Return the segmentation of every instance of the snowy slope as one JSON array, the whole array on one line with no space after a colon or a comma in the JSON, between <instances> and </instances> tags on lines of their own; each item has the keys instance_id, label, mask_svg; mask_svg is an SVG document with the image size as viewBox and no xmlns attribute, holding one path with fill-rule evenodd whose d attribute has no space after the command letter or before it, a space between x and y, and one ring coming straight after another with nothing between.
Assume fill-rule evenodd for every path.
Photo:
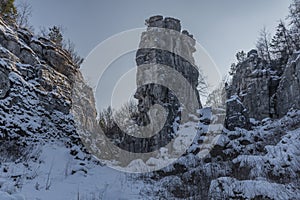
<instances>
[{"instance_id":1,"label":"snowy slope","mask_svg":"<svg viewBox=\"0 0 300 200\"><path fill-rule=\"evenodd\" d=\"M277 200L296 199L300 199L300 128L300 111L295 110L289 112L286 116L277 120L265 119L260 122L256 121L253 130L248 131L243 129L237 129L233 131L224 130L213 147L206 156L200 159L196 152L192 151L178 160L171 166L155 172L149 176L148 180L154 186L143 189L143 193L167 199L215 199L219 200L226 199L273 199Z\"/></svg>"},{"instance_id":2,"label":"snowy slope","mask_svg":"<svg viewBox=\"0 0 300 200\"><path fill-rule=\"evenodd\" d=\"M1 180L7 179L2 187L4 191L11 193L17 193L27 199L33 200L37 199L46 200L51 200L55 199L60 200L71 199L94 199L136 199L139 195L139 191L142 186L139 182L130 181L134 176L114 170L108 167L102 166L95 162L91 161L83 161L79 159L74 159L64 145L55 143L37 147L39 156L36 161L29 160L28 162L22 162L17 164L13 163L3 163L1 166L9 171L5 173L1 169L1 177L6 177ZM18 177L18 182L21 187L17 189L8 183L13 183L9 177Z\"/></svg>"}]
</instances>

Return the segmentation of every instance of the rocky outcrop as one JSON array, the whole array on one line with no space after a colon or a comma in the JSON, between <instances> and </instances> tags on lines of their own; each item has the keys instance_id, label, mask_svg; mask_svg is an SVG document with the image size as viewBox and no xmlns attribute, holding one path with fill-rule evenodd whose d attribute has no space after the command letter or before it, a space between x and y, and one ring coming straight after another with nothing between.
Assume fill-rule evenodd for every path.
<instances>
[{"instance_id":1,"label":"rocky outcrop","mask_svg":"<svg viewBox=\"0 0 300 200\"><path fill-rule=\"evenodd\" d=\"M136 54L137 72L136 78L137 88L136 92L134 96L138 101L138 113L134 113L134 120L137 125L139 130L133 127L135 136L129 134L116 125L107 131L106 135L115 145L124 150L135 153L148 153L156 151L170 143L174 136L180 122L186 122L191 114L197 115L197 109L201 108L201 104L199 94L197 90L199 74L198 68L195 65L193 54L195 50L195 41L191 35L186 30L182 31L180 21L177 19L159 16L153 16L146 20L147 29L142 33L139 48ZM143 134L142 137L135 137L137 134Z\"/></svg>"},{"instance_id":2,"label":"rocky outcrop","mask_svg":"<svg viewBox=\"0 0 300 200\"><path fill-rule=\"evenodd\" d=\"M145 19L145 24L149 27L153 27L164 28L174 30L179 32L181 31L181 27L180 20L174 18L168 17L164 18L163 16L159 15L155 16L153 16L146 20Z\"/></svg>"},{"instance_id":3,"label":"rocky outcrop","mask_svg":"<svg viewBox=\"0 0 300 200\"><path fill-rule=\"evenodd\" d=\"M149 188L145 187L144 193L155 196L167 199L215 199L217 200L228 199L298 199L300 190L299 181L300 160L298 154L300 151L299 147L300 135L300 111L292 111L282 118L278 120L265 120L253 130L237 129L233 131L226 130L221 134L213 147L208 154L204 157L199 156L200 151L192 152L183 156L177 160L170 166L155 172L149 177ZM206 148L205 144L199 148ZM155 187L156 184L161 187Z\"/></svg>"},{"instance_id":4,"label":"rocky outcrop","mask_svg":"<svg viewBox=\"0 0 300 200\"><path fill-rule=\"evenodd\" d=\"M138 106L139 115L138 122L141 126L157 121L157 119L152 119L148 116L148 112L153 105L158 104L165 108L168 112L167 119L163 128L157 136L153 137L153 143L155 148L164 146L169 140L174 131L173 126L175 119L180 120L181 114L179 109L182 105L188 108L188 105L183 105L182 98L178 97L190 98L194 93L196 96L196 105L193 105L194 111L190 110L191 113L195 113L197 109L201 107L201 103L197 89L199 74L198 68L195 65L193 56L195 41L187 31L181 32L181 25L178 19L159 16L153 16L146 20L148 30L142 33L139 49L136 54L136 62L138 67L137 76L137 90L134 96L139 101ZM183 76L181 77L187 81L183 83L178 76ZM192 104L193 100L189 99L186 101ZM153 145L148 145L150 152ZM150 83L145 84L145 80L149 80ZM178 95L174 90L180 91Z\"/></svg>"},{"instance_id":5,"label":"rocky outcrop","mask_svg":"<svg viewBox=\"0 0 300 200\"><path fill-rule=\"evenodd\" d=\"M266 118L275 118L282 117L291 109L300 109L299 87L300 77L298 71L300 70L299 66L299 53L295 53L289 60L286 66L283 67L274 61L270 65L260 58L259 58L256 51L253 50L248 53L246 60L238 64L236 71L233 77L231 85L227 87L227 91L228 99L231 99L232 96L237 95L242 105L244 106L248 113L249 118L253 118L259 120ZM237 106L228 105L227 112L227 119L232 118L232 112L239 110ZM244 127L242 122L238 127Z\"/></svg>"},{"instance_id":6,"label":"rocky outcrop","mask_svg":"<svg viewBox=\"0 0 300 200\"><path fill-rule=\"evenodd\" d=\"M290 109L300 109L300 56L299 58L300 53L298 52L293 55L290 59L284 72L278 88L276 94L275 102L277 115L281 117L285 115Z\"/></svg>"},{"instance_id":7,"label":"rocky outcrop","mask_svg":"<svg viewBox=\"0 0 300 200\"><path fill-rule=\"evenodd\" d=\"M73 142L79 141L78 137L76 133L77 129L74 119L74 112L71 113L73 105L74 97L79 98L80 90L74 90L75 83L80 82L88 99L93 103L94 101L92 90L86 86L80 72L73 62L68 52L57 46L52 42L45 38L37 38L32 33L27 30L16 27L10 27L0 20L0 122L0 140L1 145L10 140L14 140L18 142L39 141L44 139L57 138L71 138ZM89 114L96 118L95 110ZM22 137L28 137L24 141ZM93 108L95 104L89 105Z\"/></svg>"},{"instance_id":8,"label":"rocky outcrop","mask_svg":"<svg viewBox=\"0 0 300 200\"><path fill-rule=\"evenodd\" d=\"M244 62L237 64L237 69L233 77L231 86L228 90L229 98L233 95L237 95L241 100L242 103L248 111L250 118L254 118L260 120L269 117L275 117L277 113L276 112L274 101L275 94L280 80L280 75L278 71L273 69L270 65L260 58L258 56L256 51L252 49L252 51L248 53L248 56ZM234 107L231 109L235 109Z\"/></svg>"},{"instance_id":9,"label":"rocky outcrop","mask_svg":"<svg viewBox=\"0 0 300 200\"><path fill-rule=\"evenodd\" d=\"M236 127L247 129L249 128L250 121L249 120L249 115L248 111L243 104L240 99L237 95L233 95L235 96L231 96L231 98L226 101L226 112L225 127L230 130L235 130Z\"/></svg>"}]
</instances>

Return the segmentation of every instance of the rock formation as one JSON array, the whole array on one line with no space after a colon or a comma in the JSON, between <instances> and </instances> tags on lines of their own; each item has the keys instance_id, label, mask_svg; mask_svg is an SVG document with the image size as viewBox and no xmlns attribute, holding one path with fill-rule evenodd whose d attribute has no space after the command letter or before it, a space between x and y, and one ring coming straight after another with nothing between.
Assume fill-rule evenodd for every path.
<instances>
[{"instance_id":1,"label":"rock formation","mask_svg":"<svg viewBox=\"0 0 300 200\"><path fill-rule=\"evenodd\" d=\"M297 72L299 71L299 59L297 59L299 53L295 53L286 67L282 67L278 63L274 62L270 64L259 58L256 51L252 50L248 55L245 61L242 62L237 65L237 69L233 77L231 85L227 87L228 102L227 109L227 117L226 124L237 123L232 115L240 109L236 106L232 105L230 99L237 96L240 100L241 104L245 107L244 113L247 112L242 119L249 117L257 120L261 120L265 118L276 118L284 116L291 108L300 109L299 98L299 84L300 78ZM246 128L249 127L249 124L242 122L236 127Z\"/></svg>"},{"instance_id":2,"label":"rock formation","mask_svg":"<svg viewBox=\"0 0 300 200\"><path fill-rule=\"evenodd\" d=\"M280 78L277 71L271 69L266 62L259 58L256 51L252 51L248 56L244 62L238 64L236 72L233 77L231 87L230 85L229 97L233 95L238 95L241 101L248 111L249 113L249 117L261 120L261 119L269 117L275 116L275 108L272 99L273 99L280 80Z\"/></svg>"},{"instance_id":3,"label":"rock formation","mask_svg":"<svg viewBox=\"0 0 300 200\"><path fill-rule=\"evenodd\" d=\"M195 138L194 144L187 150L187 154L176 161L169 167L164 168L151 174L149 180L151 184L160 185L159 189L153 187L144 191L167 199L235 199L298 199L300 190L299 181L299 159L296 155L299 151L300 98L299 52L291 56L287 65L283 66L275 61L268 63L259 57L256 50L251 50L245 59L238 64L231 83L226 85L227 98L226 105L226 128L203 159L200 153L209 146L201 135ZM200 121L200 130L205 134L209 130L206 126L210 123L210 118L203 117ZM156 18L147 22L155 26L163 26L162 18ZM204 108L199 112L205 112ZM165 187L168 189L160 189Z\"/></svg>"},{"instance_id":4,"label":"rock formation","mask_svg":"<svg viewBox=\"0 0 300 200\"><path fill-rule=\"evenodd\" d=\"M164 107L168 112L167 120L163 128L158 135L153 138L155 141L155 146L161 147L165 145L169 140L174 131L173 124L176 118L181 118L180 108L182 105L181 99L177 95L172 89L167 87L167 84L171 84L176 89L180 91L180 95L186 98L191 96L190 92L195 92L197 100L194 111L189 111L192 113L197 111L195 110L202 107L197 89L199 74L199 72L194 62L193 55L195 42L191 35L186 31L181 31L181 25L179 20L173 18L158 16L154 16L145 21L148 26L148 30L142 33L140 45L136 55L136 62L138 67L137 76L137 86L138 88L135 94L135 98L138 99L138 112L139 110L138 123L141 125L145 125L157 121L157 119L150 119L147 112L148 112L152 105L158 104ZM164 71L164 67L169 67L181 75L187 82L183 84L175 73L172 78L167 78L167 76L172 76L170 72ZM142 84L146 78L154 82L150 84ZM164 81L168 82L165 86L157 83L160 81ZM193 100L187 99L189 103ZM192 90L187 89L191 86Z\"/></svg>"},{"instance_id":5,"label":"rock formation","mask_svg":"<svg viewBox=\"0 0 300 200\"><path fill-rule=\"evenodd\" d=\"M74 120L74 116L77 118L80 109L76 110L73 106L74 97L81 97L86 96L85 100L90 102L89 106L94 108L94 99L92 91L84 82L80 72L72 61L68 52L57 46L51 41L43 37L37 38L32 33L25 29L9 27L0 19L0 118L0 132L1 144L5 149L5 143L10 140L15 140L17 144L21 142L24 147L29 140L22 138L30 136L30 140L38 142L52 138L71 138L70 142L79 142L79 138L77 134L77 127ZM81 87L86 89L81 91L74 89L75 84L81 83ZM96 113L95 109L91 109L89 115L96 118ZM80 116L81 123L90 123L83 120L84 116Z\"/></svg>"},{"instance_id":6,"label":"rock formation","mask_svg":"<svg viewBox=\"0 0 300 200\"><path fill-rule=\"evenodd\" d=\"M181 32L181 25L179 20L172 18L157 16L153 16L146 20L147 30L142 33L139 48L136 54L137 72L136 80L137 84L137 89L134 96L138 101L138 112L135 118L136 123L141 127L150 127L139 132L150 133L144 137L135 137L128 134L116 125L105 135L119 147L130 152L139 153L147 153L156 151L168 144L173 139L173 135L176 130L175 123L183 122L187 120L188 114L196 114L197 109L201 108L201 104L199 94L197 90L199 74L198 68L195 65L193 55L195 48L195 41L192 36L185 30ZM153 110L150 109L158 105L168 113L165 118L162 110ZM149 115L153 111L154 116Z\"/></svg>"},{"instance_id":7,"label":"rock formation","mask_svg":"<svg viewBox=\"0 0 300 200\"><path fill-rule=\"evenodd\" d=\"M276 111L278 116L281 117L285 115L290 109L300 109L300 56L299 58L300 52L296 53L291 57L289 62L282 76L282 78L277 89L275 99L276 100L274 103L276 107Z\"/></svg>"},{"instance_id":8,"label":"rock formation","mask_svg":"<svg viewBox=\"0 0 300 200\"><path fill-rule=\"evenodd\" d=\"M245 107L241 101L241 99L236 95L232 95L226 102L226 113L225 126L230 130L234 130L236 127L248 129L249 127L249 115L248 111Z\"/></svg>"}]
</instances>

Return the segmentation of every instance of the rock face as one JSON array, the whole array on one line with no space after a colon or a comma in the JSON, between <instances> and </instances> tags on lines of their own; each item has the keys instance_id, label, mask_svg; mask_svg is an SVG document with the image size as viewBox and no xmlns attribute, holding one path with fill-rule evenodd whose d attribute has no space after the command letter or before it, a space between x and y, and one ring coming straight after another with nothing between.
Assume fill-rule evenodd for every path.
<instances>
[{"instance_id":1,"label":"rock face","mask_svg":"<svg viewBox=\"0 0 300 200\"><path fill-rule=\"evenodd\" d=\"M300 56L299 58L300 53L295 53L290 60L285 70L276 93L276 102L275 100L276 109L278 116L282 117L283 116L292 108L296 109L300 109Z\"/></svg>"},{"instance_id":2,"label":"rock face","mask_svg":"<svg viewBox=\"0 0 300 200\"><path fill-rule=\"evenodd\" d=\"M0 99L6 98L5 97L8 92L10 88L10 83L8 75L8 72L4 70L2 71L0 71Z\"/></svg>"},{"instance_id":3,"label":"rock face","mask_svg":"<svg viewBox=\"0 0 300 200\"><path fill-rule=\"evenodd\" d=\"M138 99L138 112L139 110L138 123L141 125L146 125L158 119L151 120L148 114L148 112L153 105L158 104L165 108L168 112L166 123L158 136L153 138L153 142L149 147L151 152L151 146L163 146L174 131L173 128L173 124L176 118L180 118L180 113L179 109L181 105L181 98L173 91L168 86L168 84L173 86L176 90L181 91L181 96L188 98L191 94L188 92L194 92L197 98L195 108L196 109L202 107L197 89L199 72L194 63L193 55L195 42L191 35L187 31L181 32L181 26L179 20L172 18L164 18L161 16L154 16L145 21L149 28L142 35L140 45L136 55L136 62L138 66L137 77L137 86L138 88L135 94L135 98ZM168 78L170 76L170 72L163 70L168 67L172 70L176 71L173 76ZM188 81L183 84L181 83L178 77L178 74ZM150 84L144 84L145 80L149 80ZM158 83L163 82L169 82L164 85ZM185 89L189 87L193 88L191 90ZM177 37L179 36L184 36L181 38Z\"/></svg>"},{"instance_id":4,"label":"rock face","mask_svg":"<svg viewBox=\"0 0 300 200\"><path fill-rule=\"evenodd\" d=\"M273 70L266 62L259 58L256 51L252 50L252 51L248 53L248 56L244 62L238 64L236 72L233 77L231 86L228 91L229 97L233 95L238 95L246 109L248 110L250 118L254 118L260 120L269 117L275 117L277 113L275 113L274 97L280 80L280 75L277 70Z\"/></svg>"},{"instance_id":5,"label":"rock face","mask_svg":"<svg viewBox=\"0 0 300 200\"><path fill-rule=\"evenodd\" d=\"M232 99L233 96L237 95L248 114L246 115L250 118L261 120L265 118L276 118L284 116L291 108L300 109L299 88L300 77L298 72L299 70L299 53L295 53L290 59L289 63L283 67L276 63L269 64L259 58L256 51L253 50L248 53L248 57L242 62L238 64L236 72L233 77L231 85L227 87L227 91L228 99ZM227 105L227 121L235 117L231 115L240 109L233 105ZM242 121L238 127L246 128L248 126ZM232 122L227 122L225 123L229 124ZM231 131L233 129L228 127Z\"/></svg>"},{"instance_id":6,"label":"rock face","mask_svg":"<svg viewBox=\"0 0 300 200\"><path fill-rule=\"evenodd\" d=\"M233 95L235 96L231 96L231 98L226 101L226 113L225 126L230 130L234 130L236 127L248 129L249 127L249 115L248 111L242 103L240 99L237 95Z\"/></svg>"},{"instance_id":7,"label":"rock face","mask_svg":"<svg viewBox=\"0 0 300 200\"><path fill-rule=\"evenodd\" d=\"M94 101L92 90L86 86L80 73L73 63L69 54L64 50L45 38L37 38L31 33L25 29L15 28L9 27L0 19L0 119L0 139L1 145L9 140L22 141L22 137L30 137L34 141L39 141L43 139L58 138L62 138L68 136L74 141L79 141L76 131L76 125L74 119L74 111L71 114L74 98L81 95L77 94L84 91L86 99L93 103ZM74 90L75 83L80 82L85 91ZM96 110L91 109L90 116L96 116ZM94 108L94 104L87 104ZM83 123L89 124L82 119ZM29 142L29 139L24 140Z\"/></svg>"}]
</instances>

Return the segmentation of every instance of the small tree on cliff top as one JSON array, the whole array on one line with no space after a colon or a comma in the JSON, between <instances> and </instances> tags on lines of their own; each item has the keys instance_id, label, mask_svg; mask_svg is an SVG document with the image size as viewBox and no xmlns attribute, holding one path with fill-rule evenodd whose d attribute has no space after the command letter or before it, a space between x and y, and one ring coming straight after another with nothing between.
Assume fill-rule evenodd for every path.
<instances>
[{"instance_id":1,"label":"small tree on cliff top","mask_svg":"<svg viewBox=\"0 0 300 200\"><path fill-rule=\"evenodd\" d=\"M294 49L292 39L288 29L286 27L283 21L280 21L279 25L277 27L276 33L272 40L271 45L272 51L276 57L276 58L281 60L283 62L281 63L286 63L289 57L293 52Z\"/></svg>"},{"instance_id":2,"label":"small tree on cliff top","mask_svg":"<svg viewBox=\"0 0 300 200\"><path fill-rule=\"evenodd\" d=\"M52 26L54 27L49 28L49 32L48 35L49 39L59 46L61 47L62 46L63 38L62 32L62 28L57 26Z\"/></svg>"},{"instance_id":3,"label":"small tree on cliff top","mask_svg":"<svg viewBox=\"0 0 300 200\"><path fill-rule=\"evenodd\" d=\"M259 56L265 60L269 63L271 63L271 59L270 44L270 38L271 38L270 34L267 30L266 27L263 27L263 28L260 32L259 38L258 39L256 45L258 52Z\"/></svg>"},{"instance_id":4,"label":"small tree on cliff top","mask_svg":"<svg viewBox=\"0 0 300 200\"><path fill-rule=\"evenodd\" d=\"M0 16L6 21L10 23L14 21L15 21L15 19L17 14L17 10L15 6L14 5L14 0L0 0Z\"/></svg>"}]
</instances>

